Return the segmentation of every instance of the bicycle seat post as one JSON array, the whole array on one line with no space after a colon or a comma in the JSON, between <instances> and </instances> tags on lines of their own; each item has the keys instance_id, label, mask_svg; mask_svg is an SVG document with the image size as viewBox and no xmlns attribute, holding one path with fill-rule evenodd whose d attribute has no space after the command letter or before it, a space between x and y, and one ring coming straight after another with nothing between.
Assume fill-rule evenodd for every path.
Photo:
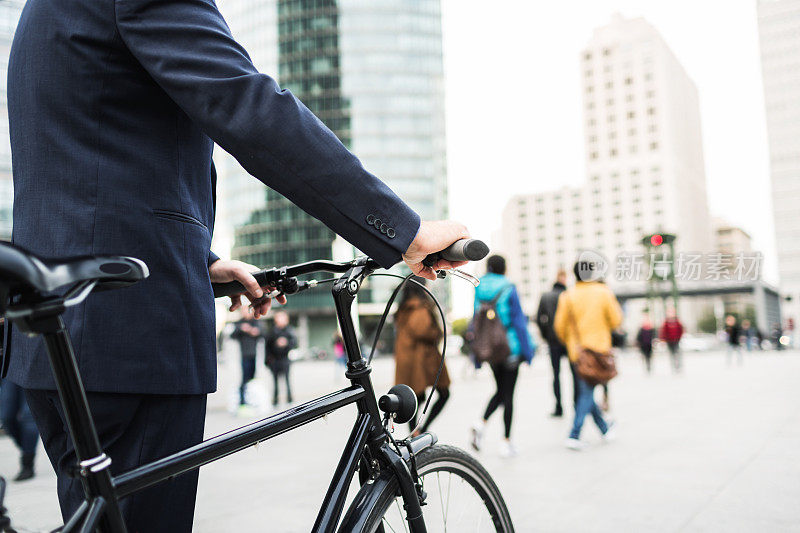
<instances>
[{"instance_id":1,"label":"bicycle seat post","mask_svg":"<svg viewBox=\"0 0 800 533\"><path fill-rule=\"evenodd\" d=\"M25 316L14 316L13 308L9 309L8 315L23 333L42 335L44 340L61 404L77 458L76 474L81 480L87 500L103 507L104 511L100 520L100 532L126 532L126 527L118 506L110 470L111 459L106 456L101 447L78 368L69 334L61 315L65 308L53 302L47 302L45 312L37 312L37 306L32 306Z\"/></svg>"}]
</instances>

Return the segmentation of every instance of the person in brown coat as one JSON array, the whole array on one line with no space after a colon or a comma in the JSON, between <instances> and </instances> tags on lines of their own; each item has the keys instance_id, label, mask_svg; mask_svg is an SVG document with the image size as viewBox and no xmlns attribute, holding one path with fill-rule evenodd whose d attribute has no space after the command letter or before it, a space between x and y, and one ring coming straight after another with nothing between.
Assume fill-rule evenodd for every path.
<instances>
[{"instance_id":1,"label":"person in brown coat","mask_svg":"<svg viewBox=\"0 0 800 533\"><path fill-rule=\"evenodd\" d=\"M435 314L435 307L429 295L416 283L406 282L401 301L394 318L396 337L395 342L396 384L405 384L412 388L417 396L419 408L424 404L426 388L434 386L441 360L439 346L443 333ZM449 397L450 379L445 365L436 388L437 396L423 425L418 429L424 433L443 408ZM411 431L417 427L417 421L416 415L410 422ZM423 278L413 278L423 284Z\"/></svg>"}]
</instances>

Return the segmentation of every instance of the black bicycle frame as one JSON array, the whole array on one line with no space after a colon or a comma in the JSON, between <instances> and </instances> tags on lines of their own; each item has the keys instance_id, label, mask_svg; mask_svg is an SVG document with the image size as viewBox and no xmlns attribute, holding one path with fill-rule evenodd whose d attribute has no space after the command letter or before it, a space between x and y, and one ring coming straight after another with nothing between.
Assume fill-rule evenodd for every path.
<instances>
[{"instance_id":1,"label":"black bicycle frame","mask_svg":"<svg viewBox=\"0 0 800 533\"><path fill-rule=\"evenodd\" d=\"M334 283L332 292L348 360L346 375L351 380L351 386L210 439L189 448L116 476L110 474L111 460L103 451L93 422L69 335L61 317L63 306L53 305L24 317L16 317L23 331L43 336L69 431L78 459L75 475L81 479L86 500L63 527L62 532L91 532L98 529L105 533L127 533L118 503L120 499L164 481L301 426L355 402L358 415L312 529L314 533L332 533L340 520L351 481L357 469L361 468L360 481L375 477L379 468L389 468L396 473L407 512L410 530L416 533L425 533L420 504L411 475L403 457L388 445L370 376L371 368L362 357L351 315L352 304L362 282L375 268L373 263L362 261L351 268ZM420 449L433 443L436 439L427 434L413 447Z\"/></svg>"}]
</instances>

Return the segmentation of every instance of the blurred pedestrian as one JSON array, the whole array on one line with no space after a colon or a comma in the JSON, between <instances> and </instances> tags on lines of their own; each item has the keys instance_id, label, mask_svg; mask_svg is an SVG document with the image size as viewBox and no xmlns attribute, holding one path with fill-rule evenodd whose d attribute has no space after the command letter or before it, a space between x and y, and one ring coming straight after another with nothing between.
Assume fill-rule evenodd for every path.
<instances>
[{"instance_id":1,"label":"blurred pedestrian","mask_svg":"<svg viewBox=\"0 0 800 533\"><path fill-rule=\"evenodd\" d=\"M656 332L648 316L645 314L640 328L638 331L636 339L637 345L644 358L647 372L650 375L652 368L651 363L653 348L653 343L656 336Z\"/></svg>"},{"instance_id":2,"label":"blurred pedestrian","mask_svg":"<svg viewBox=\"0 0 800 533\"><path fill-rule=\"evenodd\" d=\"M39 433L25 397L23 388L8 380L3 380L0 384L0 420L5 431L11 438L21 453L20 462L20 470L13 481L23 481L33 478L35 474L34 467L36 451L39 439Z\"/></svg>"},{"instance_id":3,"label":"blurred pedestrian","mask_svg":"<svg viewBox=\"0 0 800 533\"><path fill-rule=\"evenodd\" d=\"M285 381L287 402L289 404L293 403L290 381L290 365L289 352L297 346L297 338L290 323L288 314L284 311L279 311L274 314L273 327L267 335L265 344L266 364L273 376L274 385L272 406L277 407L279 400L279 378L283 377Z\"/></svg>"},{"instance_id":4,"label":"blurred pedestrian","mask_svg":"<svg viewBox=\"0 0 800 533\"><path fill-rule=\"evenodd\" d=\"M783 331L782 327L780 323L775 323L772 329L770 336L775 349L779 351L785 349L782 341L783 337Z\"/></svg>"},{"instance_id":5,"label":"blurred pedestrian","mask_svg":"<svg viewBox=\"0 0 800 533\"><path fill-rule=\"evenodd\" d=\"M743 361L743 356L740 337L741 337L741 328L735 316L728 314L725 320L726 327L725 329L727 340L726 360L728 365L730 365L735 354L739 365L742 365Z\"/></svg>"},{"instance_id":6,"label":"blurred pedestrian","mask_svg":"<svg viewBox=\"0 0 800 533\"><path fill-rule=\"evenodd\" d=\"M5 433L9 435L21 453L20 463L21 467L13 481L24 481L34 477L34 467L36 450L39 438L38 429L25 397L23 388L8 380L0 380L0 425ZM4 360L5 319L0 316L0 363Z\"/></svg>"},{"instance_id":7,"label":"blurred pedestrian","mask_svg":"<svg viewBox=\"0 0 800 533\"><path fill-rule=\"evenodd\" d=\"M333 351L336 364L335 369L337 378L342 375L341 372L346 368L347 358L343 339L340 332L338 331L334 334L333 341Z\"/></svg>"},{"instance_id":8,"label":"blurred pedestrian","mask_svg":"<svg viewBox=\"0 0 800 533\"><path fill-rule=\"evenodd\" d=\"M569 358L573 365L577 363L582 347L600 353L608 353L612 347L611 331L619 327L622 321L622 311L616 298L609 288L601 282L604 269L597 261L582 260L575 263L574 269L576 284L561 295L556 315L554 330L567 347ZM567 448L580 451L585 445L580 439L580 434L586 415L590 414L605 439L612 438L612 424L607 423L594 399L594 385L590 385L582 376L578 375L579 394L573 426L566 443Z\"/></svg>"},{"instance_id":9,"label":"blurred pedestrian","mask_svg":"<svg viewBox=\"0 0 800 533\"><path fill-rule=\"evenodd\" d=\"M680 350L680 341L684 332L684 327L677 317L675 310L671 308L667 310L666 318L660 330L660 337L667 344L674 373L680 373L682 369L682 354Z\"/></svg>"},{"instance_id":10,"label":"blurred pedestrian","mask_svg":"<svg viewBox=\"0 0 800 533\"><path fill-rule=\"evenodd\" d=\"M745 348L748 352L752 351L753 347L756 340L756 335L755 328L752 327L751 323L748 319L744 319L741 326L742 334L744 338Z\"/></svg>"},{"instance_id":11,"label":"blurred pedestrian","mask_svg":"<svg viewBox=\"0 0 800 533\"><path fill-rule=\"evenodd\" d=\"M436 379L440 367L443 363L439 345L443 336L443 331L437 319L434 304L429 296L422 287L410 281L405 284L399 305L394 317L395 333L394 353L396 366L395 383L409 385L416 395L420 412L426 397L426 389L435 387L437 399L431 406L424 423L418 429L416 414L410 422L410 428L416 434L426 432L436 417L440 414L450 395L450 380L446 365L443 367L437 384ZM413 279L424 285L424 279L415 277Z\"/></svg>"},{"instance_id":12,"label":"blurred pedestrian","mask_svg":"<svg viewBox=\"0 0 800 533\"><path fill-rule=\"evenodd\" d=\"M551 416L560 418L563 414L560 377L561 359L567 355L566 348L554 332L553 327L559 297L566 289L567 273L561 268L557 273L556 281L553 285L552 289L541 296L536 319L542 338L548 345L553 374L553 391L555 399L555 408ZM577 404L577 385L575 371L570 364L573 387L573 406Z\"/></svg>"},{"instance_id":13,"label":"blurred pedestrian","mask_svg":"<svg viewBox=\"0 0 800 533\"><path fill-rule=\"evenodd\" d=\"M476 317L482 306L488 304L492 306L488 311L492 318L498 317L503 327L508 347L507 356L501 360L490 362L490 367L496 381L496 391L488 403L482 419L474 424L471 430L471 445L477 452L481 448L486 422L498 407L503 406L504 438L501 448L501 455L508 458L516 455L517 451L510 438L513 413L513 398L520 365L523 361L530 363L534 354L535 346L527 328L527 319L523 313L515 286L505 277L506 263L502 256L494 255L487 259L487 271L475 291L475 311ZM475 343L481 342L481 331L477 326L474 331Z\"/></svg>"},{"instance_id":14,"label":"blurred pedestrian","mask_svg":"<svg viewBox=\"0 0 800 533\"><path fill-rule=\"evenodd\" d=\"M246 401L246 385L255 377L256 361L256 353L259 340L263 337L263 331L259 321L255 319L252 308L246 305L240 308L240 319L234 323L234 329L230 336L239 342L241 357L241 384L239 390L239 404L238 415L243 416L250 416L252 410Z\"/></svg>"}]
</instances>

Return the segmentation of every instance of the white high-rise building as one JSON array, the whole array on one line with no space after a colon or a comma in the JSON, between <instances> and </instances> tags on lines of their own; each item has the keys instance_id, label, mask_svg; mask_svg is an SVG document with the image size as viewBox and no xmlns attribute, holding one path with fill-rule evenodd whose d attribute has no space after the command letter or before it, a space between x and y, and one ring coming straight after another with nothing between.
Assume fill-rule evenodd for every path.
<instances>
[{"instance_id":1,"label":"white high-rise building","mask_svg":"<svg viewBox=\"0 0 800 533\"><path fill-rule=\"evenodd\" d=\"M12 178L11 155L6 91L8 60L11 46L16 27L24 4L23 0L5 0L0 3L0 73L3 73L0 77L0 240L10 240L12 225L13 183Z\"/></svg>"},{"instance_id":2,"label":"white high-rise building","mask_svg":"<svg viewBox=\"0 0 800 533\"><path fill-rule=\"evenodd\" d=\"M711 225L707 202L698 99L695 86L657 31L642 18L626 19L616 15L609 25L597 29L581 55L587 182L582 186L511 198L503 213L503 251L510 256L509 273L520 285L525 309L534 310L542 291L549 288L559 268L570 269L580 249L600 251L610 262L609 284L614 284L614 259L619 253L643 253L641 239L650 233L675 233L677 251L711 252L713 246Z\"/></svg>"},{"instance_id":3,"label":"white high-rise building","mask_svg":"<svg viewBox=\"0 0 800 533\"><path fill-rule=\"evenodd\" d=\"M758 19L770 158L773 209L781 293L792 298L785 306L786 316L797 322L800 317L800 218L797 214L800 203L800 0L758 0Z\"/></svg>"}]
</instances>

